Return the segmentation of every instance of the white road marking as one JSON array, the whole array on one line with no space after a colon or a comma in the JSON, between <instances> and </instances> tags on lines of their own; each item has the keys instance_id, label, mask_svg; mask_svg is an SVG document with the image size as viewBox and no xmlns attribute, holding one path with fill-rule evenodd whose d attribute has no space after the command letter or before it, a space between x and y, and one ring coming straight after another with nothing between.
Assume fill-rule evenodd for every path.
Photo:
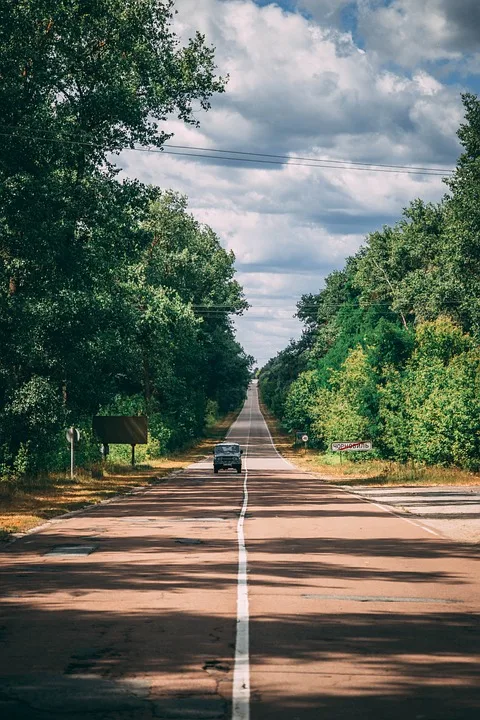
<instances>
[{"instance_id":1,"label":"white road marking","mask_svg":"<svg viewBox=\"0 0 480 720\"><path fill-rule=\"evenodd\" d=\"M378 503L373 502L367 498L363 498L372 503L373 505L393 515L398 518L405 520L405 521L430 533L440 537L440 534L433 530L423 525L400 514L385 506Z\"/></svg>"},{"instance_id":2,"label":"white road marking","mask_svg":"<svg viewBox=\"0 0 480 720\"><path fill-rule=\"evenodd\" d=\"M329 486L333 489L337 489L354 496L364 501L377 507L382 510L419 528L429 533L442 538L441 534L423 525L400 514L385 506L375 502L370 497L364 496L349 489L338 486Z\"/></svg>"},{"instance_id":3,"label":"white road marking","mask_svg":"<svg viewBox=\"0 0 480 720\"><path fill-rule=\"evenodd\" d=\"M260 409L260 413L269 437L270 442L274 450L280 459L291 468L296 469L296 467L289 461L284 458L281 454L276 447L269 429L268 424L265 419ZM257 391L257 398L258 396L258 389Z\"/></svg>"},{"instance_id":4,"label":"white road marking","mask_svg":"<svg viewBox=\"0 0 480 720\"><path fill-rule=\"evenodd\" d=\"M441 537L441 534L415 521L405 517L404 515L397 513L389 508L374 502L368 497L358 494L351 490L337 486L330 486L334 488L341 489L342 491L355 496L378 507L378 508L391 514L398 518L403 520L427 532L436 536ZM286 464L295 469L299 470L298 468L284 458L279 452L275 446L268 425L264 419L264 421L270 441L276 453ZM306 472L301 470L300 470L300 472Z\"/></svg>"},{"instance_id":5,"label":"white road marking","mask_svg":"<svg viewBox=\"0 0 480 720\"><path fill-rule=\"evenodd\" d=\"M247 461L250 437L252 410L252 398L250 394L249 429L244 459L245 465L243 489L243 503L237 526L237 534L239 551L238 566L237 597L237 618L232 702L232 720L249 720L250 714L250 677L249 654L249 607L247 569L247 553L244 532L244 520L248 505L248 472Z\"/></svg>"}]
</instances>

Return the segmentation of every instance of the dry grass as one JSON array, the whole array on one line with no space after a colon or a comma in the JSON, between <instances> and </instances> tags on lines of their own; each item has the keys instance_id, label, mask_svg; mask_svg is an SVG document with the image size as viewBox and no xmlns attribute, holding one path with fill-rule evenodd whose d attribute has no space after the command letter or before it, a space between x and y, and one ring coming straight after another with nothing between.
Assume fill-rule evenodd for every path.
<instances>
[{"instance_id":1,"label":"dry grass","mask_svg":"<svg viewBox=\"0 0 480 720\"><path fill-rule=\"evenodd\" d=\"M436 466L430 467L414 463L405 464L376 460L361 460L353 461L348 455L340 458L340 454L321 453L317 450L293 446L293 436L286 433L281 429L278 421L261 402L261 408L277 448L282 455L303 470L314 473L330 484L374 486L414 485L421 486L449 485L468 486L480 485L480 475L456 468L449 468Z\"/></svg>"},{"instance_id":2,"label":"dry grass","mask_svg":"<svg viewBox=\"0 0 480 720\"><path fill-rule=\"evenodd\" d=\"M53 517L100 502L116 495L126 494L135 488L156 484L173 471L182 469L203 458L210 453L213 443L224 437L226 432L235 418L237 413L230 413L208 431L207 436L185 450L157 460L149 460L148 464L140 465L134 469L128 466L108 465L103 477L93 478L90 473L80 471L72 482L69 478L51 474L42 478L27 479L18 486L0 496L0 540L7 539L12 534L25 532Z\"/></svg>"}]
</instances>

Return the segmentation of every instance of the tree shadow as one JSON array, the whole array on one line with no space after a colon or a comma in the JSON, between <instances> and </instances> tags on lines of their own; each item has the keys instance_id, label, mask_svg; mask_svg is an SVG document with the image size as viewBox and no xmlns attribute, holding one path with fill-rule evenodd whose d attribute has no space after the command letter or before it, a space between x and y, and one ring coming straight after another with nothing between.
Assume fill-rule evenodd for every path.
<instances>
[{"instance_id":1,"label":"tree shadow","mask_svg":"<svg viewBox=\"0 0 480 720\"><path fill-rule=\"evenodd\" d=\"M2 556L0 643L0 715L7 720L49 720L53 717L98 720L209 719L229 717L236 624L237 550L236 524L243 497L243 478L233 473L214 477L208 468L194 468L185 475L146 493L104 505L9 546ZM378 508L306 476L259 470L250 480L251 505L246 527L249 566L252 720L274 718L289 720L392 719L472 720L478 717L480 702L477 641L480 622L476 613L446 604L430 604L420 613L417 605L383 605L378 600L369 604L342 597L346 583L360 591L379 580L394 593L397 586L434 587L460 590L472 580L451 559L476 561L477 550L438 538L381 536L333 537L322 530L324 521L362 517L367 523L386 516ZM45 555L52 547L71 544L95 546L93 554L78 558ZM255 529L277 518L278 537L262 537ZM284 535L291 518L301 519L292 538ZM287 596L295 601L296 612L288 612ZM324 595L336 591L340 600ZM191 546L178 541L200 541Z\"/></svg>"}]
</instances>

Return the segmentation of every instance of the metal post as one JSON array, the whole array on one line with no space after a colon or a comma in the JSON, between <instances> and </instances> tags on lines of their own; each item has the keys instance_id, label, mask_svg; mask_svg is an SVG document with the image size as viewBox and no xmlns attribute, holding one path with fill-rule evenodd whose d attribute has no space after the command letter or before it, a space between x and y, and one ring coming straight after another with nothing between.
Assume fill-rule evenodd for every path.
<instances>
[{"instance_id":1,"label":"metal post","mask_svg":"<svg viewBox=\"0 0 480 720\"><path fill-rule=\"evenodd\" d=\"M131 447L132 448L131 459L132 468L136 467L135 466L135 444L132 444Z\"/></svg>"},{"instance_id":2,"label":"metal post","mask_svg":"<svg viewBox=\"0 0 480 720\"><path fill-rule=\"evenodd\" d=\"M71 450L70 467L70 476L73 481L74 475L74 448L75 428L71 426L70 431L71 436L70 439Z\"/></svg>"}]
</instances>

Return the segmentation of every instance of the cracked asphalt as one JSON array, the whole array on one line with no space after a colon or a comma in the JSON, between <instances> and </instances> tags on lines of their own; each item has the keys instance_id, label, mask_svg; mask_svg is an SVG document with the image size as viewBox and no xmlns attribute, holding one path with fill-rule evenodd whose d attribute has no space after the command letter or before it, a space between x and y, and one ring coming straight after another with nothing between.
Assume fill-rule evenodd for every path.
<instances>
[{"instance_id":1,"label":"cracked asphalt","mask_svg":"<svg viewBox=\"0 0 480 720\"><path fill-rule=\"evenodd\" d=\"M249 501L245 524L250 614L250 717L254 720L322 720L359 719L474 720L480 713L479 651L480 609L478 548L432 533L412 516L409 522L386 511L377 497L362 497L325 484L277 456L258 406L256 385L251 386L244 409L228 436L242 443L248 475ZM243 476L228 470L215 475L209 457L158 486L54 522L8 546L0 555L0 717L4 720L88 719L99 720L159 719L226 720L231 717L236 618L237 568L237 520L243 501Z\"/></svg>"}]
</instances>

